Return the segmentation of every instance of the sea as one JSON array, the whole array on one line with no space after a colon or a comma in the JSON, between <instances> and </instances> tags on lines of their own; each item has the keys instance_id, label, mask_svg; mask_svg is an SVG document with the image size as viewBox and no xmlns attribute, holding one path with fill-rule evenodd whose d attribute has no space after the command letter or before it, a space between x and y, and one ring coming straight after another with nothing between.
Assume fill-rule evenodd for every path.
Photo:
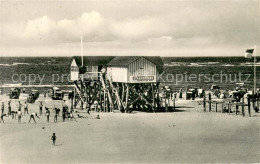
<instances>
[{"instance_id":1,"label":"sea","mask_svg":"<svg viewBox=\"0 0 260 164\"><path fill-rule=\"evenodd\" d=\"M253 59L247 59L243 57L162 57L164 65L163 70L158 76L161 86L169 85L174 90L178 91L181 88L185 89L188 87L192 88L195 87L200 87L207 90L213 85L219 85L222 89L233 90L237 83L244 83L249 89L253 89L254 77ZM31 88L43 88L39 90L44 90L50 86L63 86L65 87L74 84L70 79L70 62L73 57L0 57L0 87L7 86L23 85L24 86L32 86ZM256 65L256 71L257 87L260 88L260 58L257 58Z\"/></svg>"}]
</instances>

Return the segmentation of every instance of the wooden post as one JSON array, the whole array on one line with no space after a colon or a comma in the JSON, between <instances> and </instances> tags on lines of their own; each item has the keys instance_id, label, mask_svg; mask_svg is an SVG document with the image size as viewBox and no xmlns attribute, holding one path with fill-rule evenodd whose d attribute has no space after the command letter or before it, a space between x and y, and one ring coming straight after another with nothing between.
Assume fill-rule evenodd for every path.
<instances>
[{"instance_id":1,"label":"wooden post","mask_svg":"<svg viewBox=\"0 0 260 164\"><path fill-rule=\"evenodd\" d=\"M222 104L222 108L221 112L224 113L224 101Z\"/></svg>"},{"instance_id":2,"label":"wooden post","mask_svg":"<svg viewBox=\"0 0 260 164\"><path fill-rule=\"evenodd\" d=\"M253 93L252 102L253 110L255 110L256 104L256 96L254 92Z\"/></svg>"},{"instance_id":3,"label":"wooden post","mask_svg":"<svg viewBox=\"0 0 260 164\"><path fill-rule=\"evenodd\" d=\"M173 104L173 109L175 112L175 105L176 97L174 97Z\"/></svg>"},{"instance_id":4,"label":"wooden post","mask_svg":"<svg viewBox=\"0 0 260 164\"><path fill-rule=\"evenodd\" d=\"M122 99L122 102L124 102L125 89L124 83L122 83L122 97L121 95Z\"/></svg>"},{"instance_id":5,"label":"wooden post","mask_svg":"<svg viewBox=\"0 0 260 164\"><path fill-rule=\"evenodd\" d=\"M73 105L74 103L74 110L76 107L76 88L74 86L74 100L73 98L74 102Z\"/></svg>"},{"instance_id":6,"label":"wooden post","mask_svg":"<svg viewBox=\"0 0 260 164\"><path fill-rule=\"evenodd\" d=\"M251 100L249 96L248 99L248 113L250 118L251 116L251 111L250 106L251 108L251 101L250 103Z\"/></svg>"},{"instance_id":7,"label":"wooden post","mask_svg":"<svg viewBox=\"0 0 260 164\"><path fill-rule=\"evenodd\" d=\"M204 109L202 110L206 111L206 98L204 94L203 99L203 107Z\"/></svg>"},{"instance_id":8,"label":"wooden post","mask_svg":"<svg viewBox=\"0 0 260 164\"><path fill-rule=\"evenodd\" d=\"M129 86L130 88L129 84L127 84L126 97L126 101L125 108L126 106L125 111L126 114L128 110L128 106L129 92Z\"/></svg>"},{"instance_id":9,"label":"wooden post","mask_svg":"<svg viewBox=\"0 0 260 164\"><path fill-rule=\"evenodd\" d=\"M72 97L71 100L71 110L73 110L73 105L74 97ZM74 94L74 93L73 92L73 94Z\"/></svg>"},{"instance_id":10,"label":"wooden post","mask_svg":"<svg viewBox=\"0 0 260 164\"><path fill-rule=\"evenodd\" d=\"M107 112L106 103L106 97L105 99L106 95L106 92L104 88L103 93L103 103L104 111Z\"/></svg>"},{"instance_id":11,"label":"wooden post","mask_svg":"<svg viewBox=\"0 0 260 164\"><path fill-rule=\"evenodd\" d=\"M216 101L216 114L217 112L217 105L218 103Z\"/></svg>"},{"instance_id":12,"label":"wooden post","mask_svg":"<svg viewBox=\"0 0 260 164\"><path fill-rule=\"evenodd\" d=\"M154 114L155 112L155 99L154 86L152 82L151 86L152 84L152 99L153 109Z\"/></svg>"},{"instance_id":13,"label":"wooden post","mask_svg":"<svg viewBox=\"0 0 260 164\"><path fill-rule=\"evenodd\" d=\"M244 117L245 116L244 105L244 97L242 97L242 116Z\"/></svg>"},{"instance_id":14,"label":"wooden post","mask_svg":"<svg viewBox=\"0 0 260 164\"><path fill-rule=\"evenodd\" d=\"M231 101L229 99L228 107L228 111L230 116L231 108Z\"/></svg>"},{"instance_id":15,"label":"wooden post","mask_svg":"<svg viewBox=\"0 0 260 164\"><path fill-rule=\"evenodd\" d=\"M101 96L102 91L101 86L101 82L99 80L99 100L100 104L99 102L100 106L100 111L103 111L102 100L102 94ZM101 76L102 76L102 75L101 74Z\"/></svg>"},{"instance_id":16,"label":"wooden post","mask_svg":"<svg viewBox=\"0 0 260 164\"><path fill-rule=\"evenodd\" d=\"M235 112L237 116L238 110L238 105L236 103L236 107Z\"/></svg>"},{"instance_id":17,"label":"wooden post","mask_svg":"<svg viewBox=\"0 0 260 164\"><path fill-rule=\"evenodd\" d=\"M211 110L211 93L209 93L209 113Z\"/></svg>"},{"instance_id":18,"label":"wooden post","mask_svg":"<svg viewBox=\"0 0 260 164\"><path fill-rule=\"evenodd\" d=\"M259 112L259 97L257 98L257 108ZM259 95L258 95L259 96Z\"/></svg>"},{"instance_id":19,"label":"wooden post","mask_svg":"<svg viewBox=\"0 0 260 164\"><path fill-rule=\"evenodd\" d=\"M81 103L81 106L80 107L82 111L83 109L84 102L81 100L80 99Z\"/></svg>"}]
</instances>

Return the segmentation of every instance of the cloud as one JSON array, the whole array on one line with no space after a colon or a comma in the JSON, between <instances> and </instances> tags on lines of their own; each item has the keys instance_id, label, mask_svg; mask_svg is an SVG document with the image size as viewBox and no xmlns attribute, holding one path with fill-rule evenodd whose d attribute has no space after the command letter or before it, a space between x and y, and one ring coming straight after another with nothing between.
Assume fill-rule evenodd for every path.
<instances>
[{"instance_id":1,"label":"cloud","mask_svg":"<svg viewBox=\"0 0 260 164\"><path fill-rule=\"evenodd\" d=\"M23 34L21 35L23 35L25 39L39 38L42 39L42 38L47 39L51 36L52 32L55 30L56 26L56 22L52 20L46 16L45 16L38 18L34 20L30 20L28 21Z\"/></svg>"},{"instance_id":2,"label":"cloud","mask_svg":"<svg viewBox=\"0 0 260 164\"><path fill-rule=\"evenodd\" d=\"M48 41L67 42L77 42L82 34L86 42L99 42L115 40L129 40L134 41L139 40L148 40L152 38L162 38L165 36L171 37L172 42L181 41L178 43L193 44L200 44L236 42L246 42L251 39L255 39L255 30L253 29L256 25L256 19L247 19L253 15L247 12L241 13L240 9L221 8L217 9L218 14L211 12L212 6L206 4L204 8L188 7L184 8L175 12L169 13L164 15L142 16L124 19L116 19L109 17L105 17L96 11L86 12L79 16L73 19L67 19L55 20L47 16L43 16L26 22L18 26L8 24L7 28L4 28L3 33L11 34L5 37L10 37L15 39L28 40L33 40L36 42Z\"/></svg>"},{"instance_id":3,"label":"cloud","mask_svg":"<svg viewBox=\"0 0 260 164\"><path fill-rule=\"evenodd\" d=\"M70 20L66 19L58 21L57 24L56 30L60 37L61 36L66 36L66 39L78 39L81 35L85 37L86 38L91 38L94 40L105 35L106 28L106 24L107 20L105 20L101 14L95 11L93 11L89 13L84 13L79 17L73 20Z\"/></svg>"},{"instance_id":4,"label":"cloud","mask_svg":"<svg viewBox=\"0 0 260 164\"><path fill-rule=\"evenodd\" d=\"M256 30L259 21L256 15L258 9L250 3L245 2L241 3L216 1L211 3L199 2L194 3L188 2L180 7L173 5L176 3L165 3L165 5L172 4L166 7L167 12L163 10L164 3L158 3L158 6L145 11L139 6L135 9L132 7L128 8L127 15L119 16L115 16L115 13L120 15L123 9L116 11L113 10L114 15L109 13L109 7L106 12L99 11L81 12L76 15L62 16L58 18L52 15L45 15L22 22L17 21L1 22L1 53L9 53L17 54L24 49L24 53L58 54L63 54L78 55L80 37L82 34L84 41L85 53L102 55L106 53L117 54L121 53L134 55L139 54L161 54L165 55L170 54L185 54L190 53L202 55L199 53L220 55L222 50L236 54L248 46L256 44L257 39ZM161 9L159 14L152 13L154 9ZM37 53L37 48L42 51Z\"/></svg>"},{"instance_id":5,"label":"cloud","mask_svg":"<svg viewBox=\"0 0 260 164\"><path fill-rule=\"evenodd\" d=\"M130 19L120 22L112 22L111 25L111 33L115 36L119 38L126 39L133 39L135 40L146 39L150 37L159 37L164 35L168 33L169 29L168 30L169 26L166 23L162 22L159 18L143 17L142 18Z\"/></svg>"},{"instance_id":6,"label":"cloud","mask_svg":"<svg viewBox=\"0 0 260 164\"><path fill-rule=\"evenodd\" d=\"M24 29L18 35L12 36L20 39L40 41L44 40L67 41L78 41L81 35L88 41L93 41L95 42L120 39L121 40L145 40L152 37L160 37L166 35L171 31L168 24L155 17L143 17L135 18L124 20L116 20L111 18L107 18L103 17L98 11L93 11L88 13L84 13L80 16L74 19L64 19L56 21L52 19L47 16L40 17L33 20L28 20L25 26L18 28ZM9 29L7 28L3 30L9 33L13 33L16 29Z\"/></svg>"}]
</instances>

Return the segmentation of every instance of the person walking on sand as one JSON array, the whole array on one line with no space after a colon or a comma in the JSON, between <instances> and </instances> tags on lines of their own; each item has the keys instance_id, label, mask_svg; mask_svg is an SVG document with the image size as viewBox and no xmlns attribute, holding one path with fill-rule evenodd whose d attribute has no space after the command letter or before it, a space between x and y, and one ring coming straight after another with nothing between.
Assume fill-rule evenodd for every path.
<instances>
[{"instance_id":1,"label":"person walking on sand","mask_svg":"<svg viewBox=\"0 0 260 164\"><path fill-rule=\"evenodd\" d=\"M47 117L47 121L49 124L49 119L50 113L49 109L46 107L45 106L46 111L45 116Z\"/></svg>"},{"instance_id":2,"label":"person walking on sand","mask_svg":"<svg viewBox=\"0 0 260 164\"><path fill-rule=\"evenodd\" d=\"M1 107L1 112L3 115L5 106L4 102L2 102Z\"/></svg>"},{"instance_id":3,"label":"person walking on sand","mask_svg":"<svg viewBox=\"0 0 260 164\"><path fill-rule=\"evenodd\" d=\"M57 122L58 113L58 109L54 106L55 115L54 116L54 122Z\"/></svg>"},{"instance_id":4,"label":"person walking on sand","mask_svg":"<svg viewBox=\"0 0 260 164\"><path fill-rule=\"evenodd\" d=\"M30 118L28 123L30 123L31 119L33 119L36 124L35 117L35 116L39 118L40 120L40 117L36 114L38 113L31 113Z\"/></svg>"},{"instance_id":5,"label":"person walking on sand","mask_svg":"<svg viewBox=\"0 0 260 164\"><path fill-rule=\"evenodd\" d=\"M21 123L22 112L20 111L17 112L18 119L18 123Z\"/></svg>"},{"instance_id":6,"label":"person walking on sand","mask_svg":"<svg viewBox=\"0 0 260 164\"><path fill-rule=\"evenodd\" d=\"M51 139L53 142L53 146L55 146L55 143L57 138L54 132Z\"/></svg>"},{"instance_id":7,"label":"person walking on sand","mask_svg":"<svg viewBox=\"0 0 260 164\"><path fill-rule=\"evenodd\" d=\"M27 113L28 116L28 105L26 101L25 100L24 107L24 115Z\"/></svg>"},{"instance_id":8,"label":"person walking on sand","mask_svg":"<svg viewBox=\"0 0 260 164\"><path fill-rule=\"evenodd\" d=\"M62 112L63 123L64 121L65 123L66 115L66 111L65 108Z\"/></svg>"},{"instance_id":9,"label":"person walking on sand","mask_svg":"<svg viewBox=\"0 0 260 164\"><path fill-rule=\"evenodd\" d=\"M40 117L42 114L42 109L43 105L42 101L40 101L39 106L39 111Z\"/></svg>"},{"instance_id":10,"label":"person walking on sand","mask_svg":"<svg viewBox=\"0 0 260 164\"><path fill-rule=\"evenodd\" d=\"M22 103L21 105L20 101L18 101L18 111L21 111L22 107Z\"/></svg>"},{"instance_id":11,"label":"person walking on sand","mask_svg":"<svg viewBox=\"0 0 260 164\"><path fill-rule=\"evenodd\" d=\"M0 123L3 122L4 124L4 120L3 117L5 117L7 115L2 113L1 116Z\"/></svg>"},{"instance_id":12,"label":"person walking on sand","mask_svg":"<svg viewBox=\"0 0 260 164\"><path fill-rule=\"evenodd\" d=\"M8 116L11 115L11 100L9 100L8 103Z\"/></svg>"}]
</instances>

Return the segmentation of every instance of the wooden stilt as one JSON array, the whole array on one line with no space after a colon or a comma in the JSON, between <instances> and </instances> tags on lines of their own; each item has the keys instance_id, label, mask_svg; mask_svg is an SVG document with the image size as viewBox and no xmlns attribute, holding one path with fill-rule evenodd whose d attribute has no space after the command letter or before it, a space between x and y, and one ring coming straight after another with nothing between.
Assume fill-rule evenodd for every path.
<instances>
[{"instance_id":1,"label":"wooden stilt","mask_svg":"<svg viewBox=\"0 0 260 164\"><path fill-rule=\"evenodd\" d=\"M80 108L81 108L82 111L83 109L84 102L81 100L80 99L81 104Z\"/></svg>"},{"instance_id":2,"label":"wooden stilt","mask_svg":"<svg viewBox=\"0 0 260 164\"><path fill-rule=\"evenodd\" d=\"M104 110L103 111L102 101L102 97L101 93L102 93L101 85L100 80L98 84L99 86L99 101L100 107L101 109L99 110L103 112Z\"/></svg>"},{"instance_id":3,"label":"wooden stilt","mask_svg":"<svg viewBox=\"0 0 260 164\"><path fill-rule=\"evenodd\" d=\"M258 109L258 111L260 110L259 108L259 97L257 98L257 109ZM259 96L259 95L258 95Z\"/></svg>"},{"instance_id":4,"label":"wooden stilt","mask_svg":"<svg viewBox=\"0 0 260 164\"><path fill-rule=\"evenodd\" d=\"M236 107L235 111L236 109L235 113L237 116L238 110L238 105L236 103Z\"/></svg>"},{"instance_id":5,"label":"wooden stilt","mask_svg":"<svg viewBox=\"0 0 260 164\"><path fill-rule=\"evenodd\" d=\"M231 104L230 99L228 105L228 110L230 116L231 108Z\"/></svg>"},{"instance_id":6,"label":"wooden stilt","mask_svg":"<svg viewBox=\"0 0 260 164\"><path fill-rule=\"evenodd\" d=\"M224 113L224 102L222 102L222 108L221 113Z\"/></svg>"},{"instance_id":7,"label":"wooden stilt","mask_svg":"<svg viewBox=\"0 0 260 164\"><path fill-rule=\"evenodd\" d=\"M175 112L175 105L176 97L174 97L173 104L173 109Z\"/></svg>"},{"instance_id":8,"label":"wooden stilt","mask_svg":"<svg viewBox=\"0 0 260 164\"><path fill-rule=\"evenodd\" d=\"M209 100L209 112L211 112L211 100Z\"/></svg>"},{"instance_id":9,"label":"wooden stilt","mask_svg":"<svg viewBox=\"0 0 260 164\"><path fill-rule=\"evenodd\" d=\"M202 110L206 111L206 98L204 94L203 99L203 107L204 109Z\"/></svg>"},{"instance_id":10,"label":"wooden stilt","mask_svg":"<svg viewBox=\"0 0 260 164\"><path fill-rule=\"evenodd\" d=\"M121 97L123 103L124 101L125 89L124 83L122 83L122 96Z\"/></svg>"},{"instance_id":11,"label":"wooden stilt","mask_svg":"<svg viewBox=\"0 0 260 164\"><path fill-rule=\"evenodd\" d=\"M129 95L129 86L130 88L129 84L127 84L126 97L125 109L125 113L129 112L128 111L129 103L128 105Z\"/></svg>"},{"instance_id":12,"label":"wooden stilt","mask_svg":"<svg viewBox=\"0 0 260 164\"><path fill-rule=\"evenodd\" d=\"M249 96L248 99L248 113L250 118L251 116L251 108L250 110L251 104L251 100Z\"/></svg>"},{"instance_id":13,"label":"wooden stilt","mask_svg":"<svg viewBox=\"0 0 260 164\"><path fill-rule=\"evenodd\" d=\"M74 94L72 98L71 96L71 110L73 110L73 106L74 96Z\"/></svg>"},{"instance_id":14,"label":"wooden stilt","mask_svg":"<svg viewBox=\"0 0 260 164\"><path fill-rule=\"evenodd\" d=\"M255 94L253 94L252 103L252 107L253 105L252 109L255 110L256 104L256 98ZM253 91L253 93L254 93L254 92Z\"/></svg>"},{"instance_id":15,"label":"wooden stilt","mask_svg":"<svg viewBox=\"0 0 260 164\"><path fill-rule=\"evenodd\" d=\"M244 97L242 97L242 112L243 118L245 116L244 105Z\"/></svg>"},{"instance_id":16,"label":"wooden stilt","mask_svg":"<svg viewBox=\"0 0 260 164\"><path fill-rule=\"evenodd\" d=\"M154 91L155 93L154 88L154 84L153 83L151 84L152 88L152 101L153 107L152 107L154 114L155 112L155 95Z\"/></svg>"},{"instance_id":17,"label":"wooden stilt","mask_svg":"<svg viewBox=\"0 0 260 164\"><path fill-rule=\"evenodd\" d=\"M107 91L103 90L103 100L102 104L103 102L104 111L107 112L106 99L106 92Z\"/></svg>"},{"instance_id":18,"label":"wooden stilt","mask_svg":"<svg viewBox=\"0 0 260 164\"><path fill-rule=\"evenodd\" d=\"M74 103L73 102L74 105L74 110L76 107L76 88L74 86L74 99L73 97Z\"/></svg>"},{"instance_id":19,"label":"wooden stilt","mask_svg":"<svg viewBox=\"0 0 260 164\"><path fill-rule=\"evenodd\" d=\"M153 106L150 102L146 100L144 96L136 91L135 89L131 87L131 89L136 95L140 97L140 99L144 100L146 103L152 107ZM149 87L147 90L148 90L151 88Z\"/></svg>"},{"instance_id":20,"label":"wooden stilt","mask_svg":"<svg viewBox=\"0 0 260 164\"><path fill-rule=\"evenodd\" d=\"M216 110L216 114L217 112L217 107L218 103L216 103L216 108L215 106Z\"/></svg>"},{"instance_id":21,"label":"wooden stilt","mask_svg":"<svg viewBox=\"0 0 260 164\"><path fill-rule=\"evenodd\" d=\"M211 110L211 93L209 93L209 113Z\"/></svg>"}]
</instances>

